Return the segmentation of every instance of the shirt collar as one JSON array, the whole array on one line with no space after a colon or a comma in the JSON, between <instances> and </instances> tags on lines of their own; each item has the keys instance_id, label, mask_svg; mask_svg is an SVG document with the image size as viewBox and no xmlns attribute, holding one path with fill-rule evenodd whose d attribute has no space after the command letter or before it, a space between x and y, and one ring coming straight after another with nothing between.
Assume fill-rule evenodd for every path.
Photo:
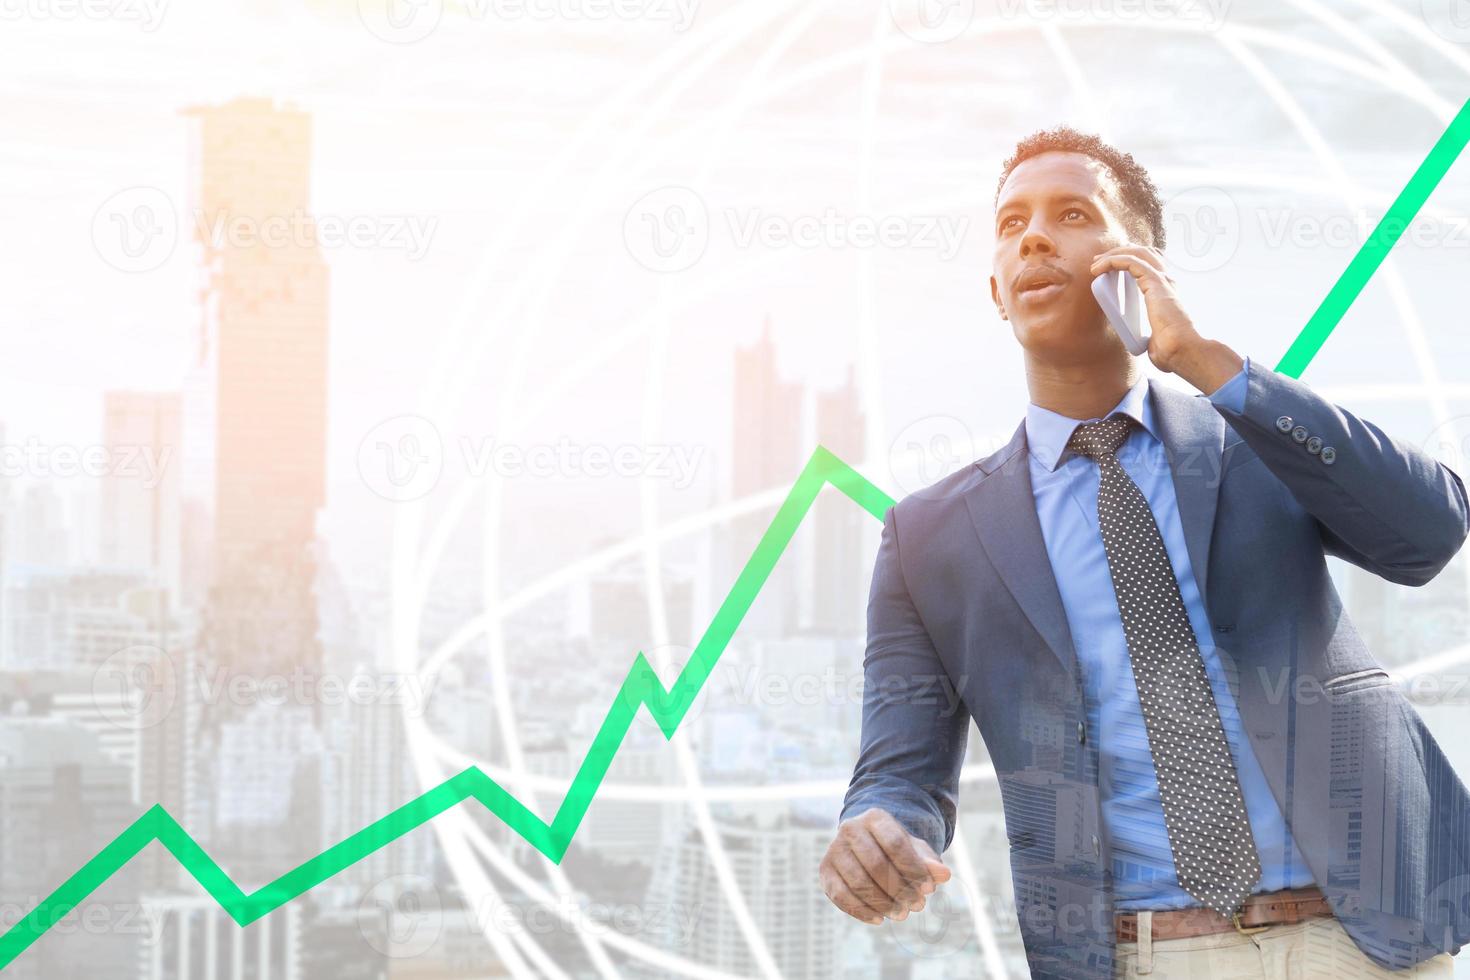
<instances>
[{"instance_id":1,"label":"shirt collar","mask_svg":"<svg viewBox=\"0 0 1470 980\"><path fill-rule=\"evenodd\" d=\"M1024 424L1029 451L1050 471L1054 471L1061 462L1071 435L1079 424L1100 419L1074 419L1028 402ZM1157 438L1147 377L1141 377L1125 394L1117 404L1104 418L1115 413L1124 413L1138 421L1142 428Z\"/></svg>"}]
</instances>

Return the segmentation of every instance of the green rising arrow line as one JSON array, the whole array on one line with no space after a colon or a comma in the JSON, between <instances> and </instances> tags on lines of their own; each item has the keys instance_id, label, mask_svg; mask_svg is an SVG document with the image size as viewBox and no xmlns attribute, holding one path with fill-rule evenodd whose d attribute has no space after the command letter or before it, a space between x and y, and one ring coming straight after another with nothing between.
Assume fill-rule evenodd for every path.
<instances>
[{"instance_id":1,"label":"green rising arrow line","mask_svg":"<svg viewBox=\"0 0 1470 980\"><path fill-rule=\"evenodd\" d=\"M894 500L825 448L817 446L672 688L666 690L641 651L637 656L551 824L547 824L477 767L465 770L253 893L246 894L164 808L154 805L0 938L1 971L148 845L159 841L241 927L252 923L468 798L478 801L551 861L559 864L599 788L640 706L644 706L670 739L824 485L830 483L880 521ZM1470 105L1467 101L1275 369L1298 378L1470 139Z\"/></svg>"},{"instance_id":2,"label":"green rising arrow line","mask_svg":"<svg viewBox=\"0 0 1470 980\"><path fill-rule=\"evenodd\" d=\"M648 660L639 652L554 818L549 825L478 768L472 766L249 895L244 892L164 808L152 807L0 938L0 970L5 967L154 840L160 842L241 927L250 924L449 809L469 799L476 800L549 859L559 864L606 774L640 706L646 706L668 739L672 736L824 485L830 483L880 520L895 500L820 445L798 478L672 688L666 690Z\"/></svg>"},{"instance_id":3,"label":"green rising arrow line","mask_svg":"<svg viewBox=\"0 0 1470 980\"><path fill-rule=\"evenodd\" d=\"M1470 139L1470 100L1466 101L1359 250L1275 368L1277 372L1298 378L1341 320Z\"/></svg>"}]
</instances>

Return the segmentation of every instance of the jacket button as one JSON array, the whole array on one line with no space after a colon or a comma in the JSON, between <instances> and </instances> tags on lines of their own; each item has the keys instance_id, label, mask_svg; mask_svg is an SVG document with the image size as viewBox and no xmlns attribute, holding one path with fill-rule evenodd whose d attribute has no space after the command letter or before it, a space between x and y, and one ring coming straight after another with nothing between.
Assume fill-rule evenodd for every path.
<instances>
[{"instance_id":1,"label":"jacket button","mask_svg":"<svg viewBox=\"0 0 1470 980\"><path fill-rule=\"evenodd\" d=\"M1085 727L1083 722L1079 721L1077 724L1077 739L1079 743L1085 743Z\"/></svg>"},{"instance_id":2,"label":"jacket button","mask_svg":"<svg viewBox=\"0 0 1470 980\"><path fill-rule=\"evenodd\" d=\"M1293 419L1289 416L1283 415L1276 420L1276 427L1283 432L1287 432L1291 430L1293 425Z\"/></svg>"},{"instance_id":3,"label":"jacket button","mask_svg":"<svg viewBox=\"0 0 1470 980\"><path fill-rule=\"evenodd\" d=\"M1293 440L1299 443L1305 442L1308 437L1308 431L1303 425L1297 425L1292 429L1291 434Z\"/></svg>"},{"instance_id":4,"label":"jacket button","mask_svg":"<svg viewBox=\"0 0 1470 980\"><path fill-rule=\"evenodd\" d=\"M1325 464L1331 465L1334 461L1336 457L1336 452L1334 448L1330 446L1324 446L1321 450L1320 457L1321 461Z\"/></svg>"},{"instance_id":5,"label":"jacket button","mask_svg":"<svg viewBox=\"0 0 1470 980\"><path fill-rule=\"evenodd\" d=\"M1305 447L1306 451L1314 455L1320 453L1323 445L1323 440L1317 436L1312 436L1305 442Z\"/></svg>"}]
</instances>

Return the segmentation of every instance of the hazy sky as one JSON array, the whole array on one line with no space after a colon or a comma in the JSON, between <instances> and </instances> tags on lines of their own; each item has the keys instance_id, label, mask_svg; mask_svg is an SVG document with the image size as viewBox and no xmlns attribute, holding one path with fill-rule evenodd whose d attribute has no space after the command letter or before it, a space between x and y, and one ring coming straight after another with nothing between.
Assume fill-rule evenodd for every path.
<instances>
[{"instance_id":1,"label":"hazy sky","mask_svg":"<svg viewBox=\"0 0 1470 980\"><path fill-rule=\"evenodd\" d=\"M854 364L872 416L870 450L880 464L896 436L950 417L980 440L1008 437L1027 401L1018 347L989 302L990 199L999 164L1019 135L1061 121L1102 132L1148 165L1169 199L1175 275L1199 329L1272 366L1356 249L1355 214L1378 216L1440 133L1470 70L1448 15L1414 1L1375 15L1348 1L1315 20L1305 4L1237 4L1087 3L983 3L955 38L916 29L910 3L642 3L643 18L597 18L575 3L425 5L438 24L387 20L369 3L162 5L116 0L102 21L34 0L7 5L0 40L0 312L8 328L0 376L0 414L11 440L96 441L103 390L179 386L199 322L195 260L187 243L189 154L184 108L245 95L271 96L310 111L315 127L312 212L321 220L368 222L368 241L326 249L332 280L328 533L355 541L389 515L360 475L358 449L375 425L399 414L432 412L444 439L619 443L665 440L705 453L697 482L668 498L671 511L705 507L727 472L732 351L771 316L785 374L814 388L836 384ZM1441 186L1423 244L1402 244L1305 377L1396 432L1420 440L1439 424L1426 378L1463 386L1467 187L1462 161ZM146 272L108 265L107 210L141 192L174 206L180 245ZM633 483L570 479L568 496L611 495L605 521L636 505ZM659 257L656 239L687 218L703 253ZM864 245L863 224L895 220L892 244ZM549 389L583 356L606 353L563 390ZM546 390L556 391L530 427L516 424ZM1443 392L1439 411L1462 412L1462 401ZM886 466L874 478L900 490Z\"/></svg>"}]
</instances>

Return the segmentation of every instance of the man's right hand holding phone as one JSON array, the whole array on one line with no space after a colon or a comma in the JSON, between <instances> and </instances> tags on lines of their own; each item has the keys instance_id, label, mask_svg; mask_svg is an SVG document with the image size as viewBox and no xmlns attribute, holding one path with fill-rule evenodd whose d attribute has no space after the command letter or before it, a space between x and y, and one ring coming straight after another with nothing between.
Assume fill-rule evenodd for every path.
<instances>
[{"instance_id":1,"label":"man's right hand holding phone","mask_svg":"<svg viewBox=\"0 0 1470 980\"><path fill-rule=\"evenodd\" d=\"M896 818L884 810L873 808L842 822L818 869L823 892L839 909L868 924L879 925L885 917L904 920L911 911L923 910L927 897L952 874L927 842L909 833Z\"/></svg>"}]
</instances>

